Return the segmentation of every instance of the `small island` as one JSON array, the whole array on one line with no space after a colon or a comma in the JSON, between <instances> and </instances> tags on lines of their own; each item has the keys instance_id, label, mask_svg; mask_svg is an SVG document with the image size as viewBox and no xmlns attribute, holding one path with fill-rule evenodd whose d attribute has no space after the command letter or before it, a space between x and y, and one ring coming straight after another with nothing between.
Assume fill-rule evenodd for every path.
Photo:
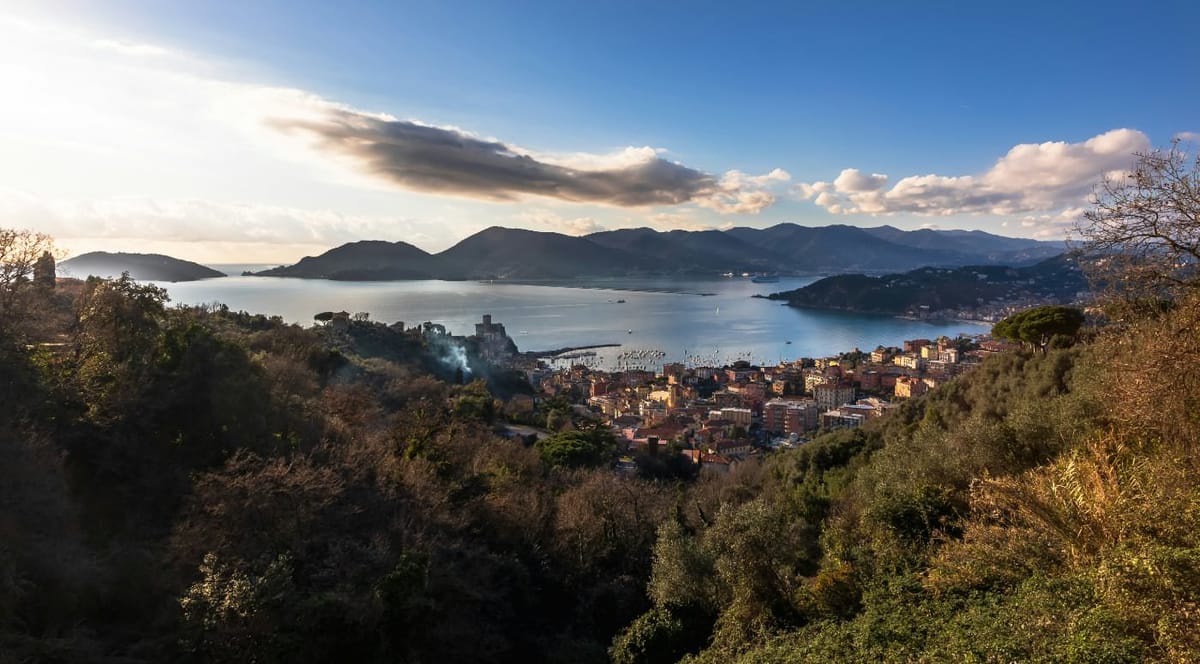
<instances>
[{"instance_id":1,"label":"small island","mask_svg":"<svg viewBox=\"0 0 1200 664\"><path fill-rule=\"evenodd\" d=\"M197 263L159 254L90 252L66 260L59 264L58 271L60 275L82 278L96 276L108 278L117 277L126 272L134 279L145 281L182 282L227 276L221 272Z\"/></svg>"}]
</instances>

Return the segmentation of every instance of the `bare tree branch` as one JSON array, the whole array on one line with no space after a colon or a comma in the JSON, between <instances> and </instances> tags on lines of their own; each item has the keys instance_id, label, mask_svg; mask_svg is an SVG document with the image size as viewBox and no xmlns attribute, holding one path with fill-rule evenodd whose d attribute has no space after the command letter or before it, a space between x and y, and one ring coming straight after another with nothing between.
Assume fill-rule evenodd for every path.
<instances>
[{"instance_id":1,"label":"bare tree branch","mask_svg":"<svg viewBox=\"0 0 1200 664\"><path fill-rule=\"evenodd\" d=\"M1092 208L1085 213L1074 231L1090 258L1088 271L1094 285L1114 298L1126 300L1168 297L1182 290L1192 290L1200 286L1200 155L1191 155L1177 140L1167 149L1138 154L1133 171L1121 177L1105 177L1094 196Z\"/></svg>"}]
</instances>

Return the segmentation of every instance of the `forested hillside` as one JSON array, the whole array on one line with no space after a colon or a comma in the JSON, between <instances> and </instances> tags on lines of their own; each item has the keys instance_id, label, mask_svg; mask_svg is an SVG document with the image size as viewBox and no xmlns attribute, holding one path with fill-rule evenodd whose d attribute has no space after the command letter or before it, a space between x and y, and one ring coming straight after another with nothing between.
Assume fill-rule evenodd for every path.
<instances>
[{"instance_id":1,"label":"forested hillside","mask_svg":"<svg viewBox=\"0 0 1200 664\"><path fill-rule=\"evenodd\" d=\"M49 345L13 344L15 335L51 332L8 329L3 349L3 518L0 639L7 661L260 661L395 660L674 661L691 653L701 661L950 659L970 652L980 660L1185 661L1200 654L1195 615L1200 595L1200 494L1195 486L1198 384L1191 369L1200 352L1200 305L1192 298L1165 312L1109 328L1080 345L1002 355L868 429L830 433L805 446L690 483L619 477L600 459L597 468L556 467L545 451L495 436L488 425L499 411L482 383L459 385L419 338L360 321L345 332L297 327L249 314L165 307L161 291L134 282L93 280L31 302L39 320L63 335Z\"/></svg>"}]
</instances>

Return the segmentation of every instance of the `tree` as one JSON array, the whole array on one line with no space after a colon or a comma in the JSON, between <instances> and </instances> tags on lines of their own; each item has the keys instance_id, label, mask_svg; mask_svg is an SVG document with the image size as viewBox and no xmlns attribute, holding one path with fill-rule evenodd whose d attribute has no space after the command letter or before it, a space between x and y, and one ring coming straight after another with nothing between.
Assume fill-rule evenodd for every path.
<instances>
[{"instance_id":1,"label":"tree","mask_svg":"<svg viewBox=\"0 0 1200 664\"><path fill-rule=\"evenodd\" d=\"M539 440L535 446L543 460L551 466L578 467L596 467L611 461L615 451L615 440L611 432L601 425L596 425L580 431L565 431Z\"/></svg>"},{"instance_id":2,"label":"tree","mask_svg":"<svg viewBox=\"0 0 1200 664\"><path fill-rule=\"evenodd\" d=\"M1200 191L1200 154L1192 155L1176 139L1169 149L1137 154L1133 171L1121 177L1106 177L1076 230L1086 252L1091 255L1089 269L1093 280L1115 294L1131 299L1169 295L1182 289L1190 290L1200 285Z\"/></svg>"},{"instance_id":3,"label":"tree","mask_svg":"<svg viewBox=\"0 0 1200 664\"><path fill-rule=\"evenodd\" d=\"M26 230L0 228L0 327L5 327L5 321L20 315L25 293L28 287L32 285L31 277L37 264L43 255L54 252L53 241L49 235Z\"/></svg>"},{"instance_id":4,"label":"tree","mask_svg":"<svg viewBox=\"0 0 1200 664\"><path fill-rule=\"evenodd\" d=\"M995 324L992 331L994 336L1028 344L1045 352L1051 340L1058 335L1073 337L1077 334L1084 321L1084 313L1077 308L1063 306L1043 306L1027 310L1008 317Z\"/></svg>"}]
</instances>

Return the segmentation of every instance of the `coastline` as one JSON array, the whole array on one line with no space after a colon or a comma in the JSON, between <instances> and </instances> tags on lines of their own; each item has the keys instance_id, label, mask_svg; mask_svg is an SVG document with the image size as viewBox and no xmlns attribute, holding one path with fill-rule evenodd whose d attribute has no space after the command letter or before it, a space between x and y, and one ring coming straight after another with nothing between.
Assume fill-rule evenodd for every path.
<instances>
[{"instance_id":1,"label":"coastline","mask_svg":"<svg viewBox=\"0 0 1200 664\"><path fill-rule=\"evenodd\" d=\"M544 351L522 351L521 354L529 357L538 358L554 357L574 352L603 348L612 348L621 347L623 344L613 343L605 343L603 344L596 344L568 347Z\"/></svg>"}]
</instances>

